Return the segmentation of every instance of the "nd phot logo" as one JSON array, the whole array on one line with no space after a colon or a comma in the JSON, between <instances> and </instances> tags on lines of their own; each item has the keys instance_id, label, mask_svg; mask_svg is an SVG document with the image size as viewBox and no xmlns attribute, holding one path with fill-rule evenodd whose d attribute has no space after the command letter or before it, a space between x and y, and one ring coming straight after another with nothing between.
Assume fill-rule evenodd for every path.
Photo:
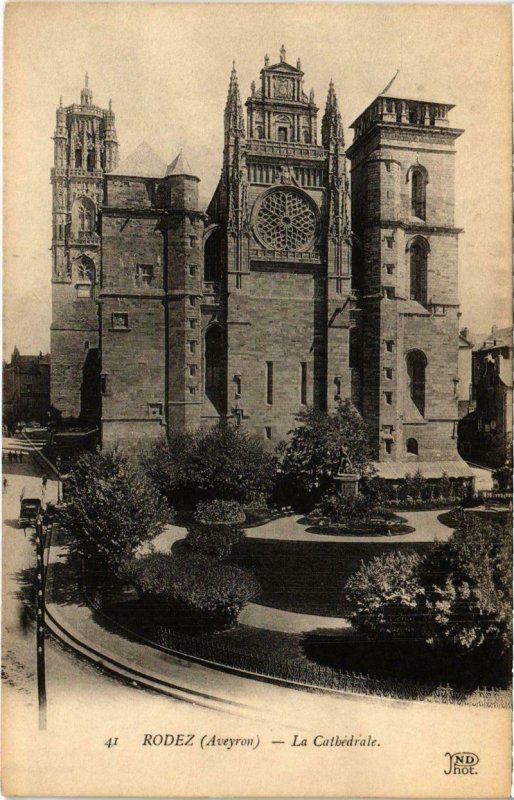
<instances>
[{"instance_id":1,"label":"nd phot logo","mask_svg":"<svg viewBox=\"0 0 514 800\"><path fill-rule=\"evenodd\" d=\"M443 772L448 775L476 775L477 773L475 768L479 761L479 757L475 753L467 752L448 753L448 752L444 755L449 759L448 768Z\"/></svg>"}]
</instances>

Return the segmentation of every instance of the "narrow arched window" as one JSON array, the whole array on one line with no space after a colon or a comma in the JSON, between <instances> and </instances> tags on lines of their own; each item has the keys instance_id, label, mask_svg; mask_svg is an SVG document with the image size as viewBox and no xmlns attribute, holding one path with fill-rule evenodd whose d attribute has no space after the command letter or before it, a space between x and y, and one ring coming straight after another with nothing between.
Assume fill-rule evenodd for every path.
<instances>
[{"instance_id":1,"label":"narrow arched window","mask_svg":"<svg viewBox=\"0 0 514 800\"><path fill-rule=\"evenodd\" d=\"M78 146L75 151L75 168L81 168L82 166L82 149Z\"/></svg>"},{"instance_id":2,"label":"narrow arched window","mask_svg":"<svg viewBox=\"0 0 514 800\"><path fill-rule=\"evenodd\" d=\"M426 193L427 177L425 171L420 169L416 169L412 171L411 180L411 213L420 219L426 220Z\"/></svg>"},{"instance_id":3,"label":"narrow arched window","mask_svg":"<svg viewBox=\"0 0 514 800\"><path fill-rule=\"evenodd\" d=\"M410 254L410 298L426 306L427 298L427 276L428 246L427 242L421 237L417 237L411 244L409 248Z\"/></svg>"},{"instance_id":4,"label":"narrow arched window","mask_svg":"<svg viewBox=\"0 0 514 800\"><path fill-rule=\"evenodd\" d=\"M304 130L303 133L303 142L306 143L310 143L311 139L310 131L308 130Z\"/></svg>"},{"instance_id":5,"label":"narrow arched window","mask_svg":"<svg viewBox=\"0 0 514 800\"><path fill-rule=\"evenodd\" d=\"M205 334L205 394L219 413L222 413L224 402L224 383L223 366L224 362L223 343L223 334L221 328L215 324L208 328Z\"/></svg>"},{"instance_id":6,"label":"narrow arched window","mask_svg":"<svg viewBox=\"0 0 514 800\"><path fill-rule=\"evenodd\" d=\"M423 352L418 350L413 350L407 354L407 369L410 398L422 416L425 415L426 377L427 358Z\"/></svg>"},{"instance_id":7,"label":"narrow arched window","mask_svg":"<svg viewBox=\"0 0 514 800\"><path fill-rule=\"evenodd\" d=\"M419 455L418 443L416 439L414 438L409 438L406 443L406 447L407 453L413 454L415 455Z\"/></svg>"},{"instance_id":8,"label":"narrow arched window","mask_svg":"<svg viewBox=\"0 0 514 800\"><path fill-rule=\"evenodd\" d=\"M361 343L360 338L360 332L358 328L352 327L349 332L349 367L352 369L360 369L360 347Z\"/></svg>"}]
</instances>

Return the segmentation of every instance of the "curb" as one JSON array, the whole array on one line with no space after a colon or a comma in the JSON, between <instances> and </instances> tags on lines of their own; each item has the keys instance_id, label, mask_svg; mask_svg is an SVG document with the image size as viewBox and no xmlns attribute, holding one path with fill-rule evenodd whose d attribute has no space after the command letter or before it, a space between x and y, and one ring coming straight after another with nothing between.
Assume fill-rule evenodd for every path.
<instances>
[{"instance_id":1,"label":"curb","mask_svg":"<svg viewBox=\"0 0 514 800\"><path fill-rule=\"evenodd\" d=\"M183 687L166 680L155 673L143 670L136 670L126 662L114 657L106 651L98 650L84 639L80 640L70 632L63 620L59 621L59 615L56 604L50 602L46 607L46 623L47 627L54 637L78 654L108 673L124 680L135 688L146 688L184 702L217 711L241 715L244 711L248 715L260 714L260 709L235 701L231 701Z\"/></svg>"},{"instance_id":2,"label":"curb","mask_svg":"<svg viewBox=\"0 0 514 800\"><path fill-rule=\"evenodd\" d=\"M271 722L276 720L263 709L245 703L216 696L176 684L159 674L141 667L137 669L127 661L108 651L103 649L84 638L78 638L60 613L58 604L52 600L45 603L45 624L52 635L67 647L96 666L136 688L145 688L169 696L170 698L215 711ZM216 669L217 665L181 654L147 641L142 637L134 636L143 644L165 653L178 661L197 663L207 669ZM48 571L51 547L47 547L47 593L52 598L52 580ZM255 679L256 675L243 673L228 669L226 671L248 680ZM119 630L126 631L121 625Z\"/></svg>"}]
</instances>

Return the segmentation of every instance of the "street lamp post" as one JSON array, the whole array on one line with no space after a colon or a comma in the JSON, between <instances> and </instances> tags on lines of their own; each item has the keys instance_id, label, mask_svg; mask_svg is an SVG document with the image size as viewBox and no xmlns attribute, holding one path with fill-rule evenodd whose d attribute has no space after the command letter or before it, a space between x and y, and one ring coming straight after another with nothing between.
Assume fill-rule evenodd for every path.
<instances>
[{"instance_id":1,"label":"street lamp post","mask_svg":"<svg viewBox=\"0 0 514 800\"><path fill-rule=\"evenodd\" d=\"M39 730L46 730L46 687L45 664L45 633L44 629L45 623L45 570L44 559L45 533L41 511L36 518L36 565L36 652L39 719Z\"/></svg>"}]
</instances>

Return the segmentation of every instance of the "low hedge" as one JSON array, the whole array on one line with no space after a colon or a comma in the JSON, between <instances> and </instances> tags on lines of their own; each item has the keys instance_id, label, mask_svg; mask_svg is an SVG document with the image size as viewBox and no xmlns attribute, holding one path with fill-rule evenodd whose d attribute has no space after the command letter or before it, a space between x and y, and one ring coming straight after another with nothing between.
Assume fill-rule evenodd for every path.
<instances>
[{"instance_id":1,"label":"low hedge","mask_svg":"<svg viewBox=\"0 0 514 800\"><path fill-rule=\"evenodd\" d=\"M219 560L226 560L230 555L234 546L242 541L244 537L244 533L241 527L237 525L207 524L203 524L197 523L188 527L188 532L185 538L184 542L187 548L194 553L199 553L213 557Z\"/></svg>"},{"instance_id":2,"label":"low hedge","mask_svg":"<svg viewBox=\"0 0 514 800\"><path fill-rule=\"evenodd\" d=\"M259 593L259 585L251 573L237 565L224 563L201 553L191 553L176 555L161 553L153 553L134 562L131 571L130 580L141 598L153 604L169 606L170 617L176 620L182 615L187 627L211 630L227 628L234 624L243 606Z\"/></svg>"},{"instance_id":3,"label":"low hedge","mask_svg":"<svg viewBox=\"0 0 514 800\"><path fill-rule=\"evenodd\" d=\"M202 501L198 503L194 515L194 519L198 522L210 525L223 524L236 524L240 525L244 523L246 518L245 513L242 507L237 501L229 500L215 500L211 501Z\"/></svg>"}]
</instances>

